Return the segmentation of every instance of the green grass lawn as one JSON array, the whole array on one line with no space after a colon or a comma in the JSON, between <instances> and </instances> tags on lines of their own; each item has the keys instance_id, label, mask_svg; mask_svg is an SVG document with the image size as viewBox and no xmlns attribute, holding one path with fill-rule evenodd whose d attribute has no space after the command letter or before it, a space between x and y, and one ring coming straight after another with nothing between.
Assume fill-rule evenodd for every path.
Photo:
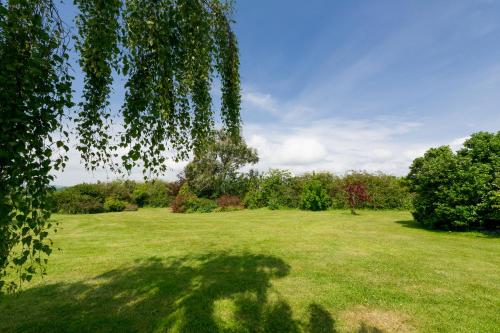
<instances>
[{"instance_id":1,"label":"green grass lawn","mask_svg":"<svg viewBox=\"0 0 500 333\"><path fill-rule=\"evenodd\" d=\"M415 227L408 212L364 211L357 217L346 211L321 212L250 210L235 212L203 214L172 214L166 209L143 209L136 212L111 213L94 215L54 216L62 225L54 240L58 248L50 259L47 277L25 286L19 294L0 297L0 332L284 332L500 332L500 239L476 233L454 233L426 231Z\"/></svg>"}]
</instances>

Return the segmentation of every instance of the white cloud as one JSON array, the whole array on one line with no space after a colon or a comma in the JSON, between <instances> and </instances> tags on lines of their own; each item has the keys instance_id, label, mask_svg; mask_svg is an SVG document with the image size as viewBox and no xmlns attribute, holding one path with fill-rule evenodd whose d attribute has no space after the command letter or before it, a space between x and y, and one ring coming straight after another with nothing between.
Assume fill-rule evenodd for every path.
<instances>
[{"instance_id":1,"label":"white cloud","mask_svg":"<svg viewBox=\"0 0 500 333\"><path fill-rule=\"evenodd\" d=\"M270 94L264 94L257 92L249 90L250 91L244 91L242 95L242 102L249 104L250 107L255 107L261 110L269 112L273 114L277 114L278 110L275 101Z\"/></svg>"},{"instance_id":2,"label":"white cloud","mask_svg":"<svg viewBox=\"0 0 500 333\"><path fill-rule=\"evenodd\" d=\"M271 165L283 165L300 166L309 165L320 162L327 157L328 151L318 139L314 137L294 136L283 134L279 134L274 137L267 136L261 133L252 135L248 140L249 145L257 149L262 156L261 160L265 157L265 163Z\"/></svg>"},{"instance_id":3,"label":"white cloud","mask_svg":"<svg viewBox=\"0 0 500 333\"><path fill-rule=\"evenodd\" d=\"M404 135L414 133L418 128L418 124L413 123L364 120L351 121L340 119L327 119L292 128L268 124L248 124L244 129L244 133L249 145L256 148L261 158L257 168L263 171L269 168L286 168L291 170L295 173L317 170L324 170L341 173L351 170L381 171L401 175L406 174L411 161L432 145L426 144L415 144L406 139Z\"/></svg>"},{"instance_id":4,"label":"white cloud","mask_svg":"<svg viewBox=\"0 0 500 333\"><path fill-rule=\"evenodd\" d=\"M452 140L449 144L450 148L454 151L456 151L462 148L464 143L468 138L469 140L469 136L465 137L459 138Z\"/></svg>"}]
</instances>

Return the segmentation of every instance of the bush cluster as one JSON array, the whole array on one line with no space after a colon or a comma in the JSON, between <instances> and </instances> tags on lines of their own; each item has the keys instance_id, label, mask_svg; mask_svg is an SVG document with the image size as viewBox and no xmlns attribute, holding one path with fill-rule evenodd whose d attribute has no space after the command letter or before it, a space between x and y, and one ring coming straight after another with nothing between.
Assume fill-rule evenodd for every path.
<instances>
[{"instance_id":1,"label":"bush cluster","mask_svg":"<svg viewBox=\"0 0 500 333\"><path fill-rule=\"evenodd\" d=\"M70 188L60 191L56 191L53 195L53 211L62 213L73 214L86 214L99 213L104 211L103 201L98 198L87 195L82 193L75 189Z\"/></svg>"},{"instance_id":2,"label":"bush cluster","mask_svg":"<svg viewBox=\"0 0 500 333\"><path fill-rule=\"evenodd\" d=\"M206 213L213 212L217 208L217 204L212 200L205 198L200 198L195 195L178 194L175 199L172 203L171 208L174 213L193 213L197 212L202 213Z\"/></svg>"},{"instance_id":3,"label":"bush cluster","mask_svg":"<svg viewBox=\"0 0 500 333\"><path fill-rule=\"evenodd\" d=\"M414 160L408 176L408 183L415 194L413 215L416 221L428 228L450 230L472 230L481 229L498 230L500 226L500 132L495 133L479 132L471 136L464 144L464 148L455 153L447 146L429 149L424 156Z\"/></svg>"},{"instance_id":4,"label":"bush cluster","mask_svg":"<svg viewBox=\"0 0 500 333\"><path fill-rule=\"evenodd\" d=\"M324 188L322 184L319 180L315 179L308 179L304 184L301 195L300 202L300 208L306 210L319 211L328 209L331 205L331 199L328 193L326 188Z\"/></svg>"},{"instance_id":5,"label":"bush cluster","mask_svg":"<svg viewBox=\"0 0 500 333\"><path fill-rule=\"evenodd\" d=\"M299 206L300 196L301 191L299 182L297 177L293 177L289 170L271 169L265 174L255 178L250 186L248 191L245 196L244 201L245 206L249 208L256 208L267 207L271 209L290 208Z\"/></svg>"},{"instance_id":6,"label":"bush cluster","mask_svg":"<svg viewBox=\"0 0 500 333\"><path fill-rule=\"evenodd\" d=\"M112 198L107 198L104 203L104 210L108 212L119 212L124 211L128 204L127 202L111 197Z\"/></svg>"},{"instance_id":7,"label":"bush cluster","mask_svg":"<svg viewBox=\"0 0 500 333\"><path fill-rule=\"evenodd\" d=\"M172 211L175 213L207 213L212 212L218 207L214 200L209 199L205 198L200 198L191 191L186 183L180 188L179 192L173 201L171 205Z\"/></svg>"},{"instance_id":8,"label":"bush cluster","mask_svg":"<svg viewBox=\"0 0 500 333\"><path fill-rule=\"evenodd\" d=\"M366 191L370 200L361 200L357 203L355 208L381 209L410 209L412 204L412 195L403 179L382 173L350 172L342 176L337 176L327 172L311 173L293 177L289 171L275 169L257 177L253 182L244 198L245 207L252 208L267 207L271 209L290 208L299 208L307 210L324 210L329 208L346 209L351 208L349 189L349 184L361 184Z\"/></svg>"},{"instance_id":9,"label":"bush cluster","mask_svg":"<svg viewBox=\"0 0 500 333\"><path fill-rule=\"evenodd\" d=\"M356 208L387 209L409 209L411 205L411 195L402 179L384 174L371 174L363 172L352 172L340 177L327 172L306 174L294 177L289 170L272 169L262 175L254 171L242 175L236 180L232 179L231 183L239 180L242 184L231 184L232 188L238 188L237 195L230 193L224 194L215 200L211 197L204 197L191 190L188 182L182 180L172 183L157 180L153 182L115 181L107 183L81 184L57 191L53 194L54 212L78 214L135 210L139 207L172 207L173 212L192 212L225 211L247 208L258 208L267 207L271 209L298 208L306 210L324 210L330 208L350 208L348 194L346 190L348 184L364 183L371 200L359 203Z\"/></svg>"},{"instance_id":10,"label":"bush cluster","mask_svg":"<svg viewBox=\"0 0 500 333\"><path fill-rule=\"evenodd\" d=\"M158 180L142 183L127 180L125 181L118 180L114 182L89 184L85 183L62 189L55 191L52 196L53 210L55 212L70 214L88 214L105 212L132 211L144 206L155 207L168 207L177 194L179 188L179 184Z\"/></svg>"}]
</instances>

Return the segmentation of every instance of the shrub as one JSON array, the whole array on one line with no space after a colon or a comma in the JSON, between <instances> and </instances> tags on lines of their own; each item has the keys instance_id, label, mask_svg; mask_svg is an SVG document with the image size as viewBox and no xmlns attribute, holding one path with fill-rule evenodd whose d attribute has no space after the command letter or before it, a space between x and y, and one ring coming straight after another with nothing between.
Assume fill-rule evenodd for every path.
<instances>
[{"instance_id":1,"label":"shrub","mask_svg":"<svg viewBox=\"0 0 500 333\"><path fill-rule=\"evenodd\" d=\"M103 189L105 194L106 198L112 197L122 201L131 202L131 194L136 186L135 182L127 180L127 181L120 180L116 180L108 183L102 183Z\"/></svg>"},{"instance_id":2,"label":"shrub","mask_svg":"<svg viewBox=\"0 0 500 333\"><path fill-rule=\"evenodd\" d=\"M83 184L78 184L69 188L68 189L76 192L80 194L89 196L94 198L100 202L103 203L106 197L107 197L105 187L106 186L102 183L91 184L87 183L81 183Z\"/></svg>"},{"instance_id":3,"label":"shrub","mask_svg":"<svg viewBox=\"0 0 500 333\"><path fill-rule=\"evenodd\" d=\"M189 213L193 212L206 213L212 212L218 207L216 203L212 200L204 198L200 198L196 197L188 200L187 203L188 208L186 212Z\"/></svg>"},{"instance_id":4,"label":"shrub","mask_svg":"<svg viewBox=\"0 0 500 333\"><path fill-rule=\"evenodd\" d=\"M268 207L272 209L278 209L282 207L297 208L299 204L299 199L301 190L300 185L296 178L287 170L271 169L262 177L261 184L261 190Z\"/></svg>"},{"instance_id":5,"label":"shrub","mask_svg":"<svg viewBox=\"0 0 500 333\"><path fill-rule=\"evenodd\" d=\"M316 179L309 179L304 185L300 201L300 208L306 210L319 211L328 209L331 205L331 199L326 189L322 185L320 181Z\"/></svg>"},{"instance_id":6,"label":"shrub","mask_svg":"<svg viewBox=\"0 0 500 333\"><path fill-rule=\"evenodd\" d=\"M231 195L224 195L222 196L216 200L217 205L224 208L231 207L238 207L243 208L242 205L241 199L237 196Z\"/></svg>"},{"instance_id":7,"label":"shrub","mask_svg":"<svg viewBox=\"0 0 500 333\"><path fill-rule=\"evenodd\" d=\"M253 208L267 207L271 209L278 209L284 207L294 208L299 206L300 184L296 178L292 176L290 172L286 170L272 169L262 176L254 178L249 186L250 189L246 195L244 201L246 207Z\"/></svg>"},{"instance_id":8,"label":"shrub","mask_svg":"<svg viewBox=\"0 0 500 333\"><path fill-rule=\"evenodd\" d=\"M261 191L257 188L252 188L252 189L248 191L244 198L243 202L245 206L246 207L251 209L262 208L260 207L265 207L267 203L266 202Z\"/></svg>"},{"instance_id":9,"label":"shrub","mask_svg":"<svg viewBox=\"0 0 500 333\"><path fill-rule=\"evenodd\" d=\"M214 211L217 207L217 204L212 200L204 198L199 198L195 195L189 192L189 188L186 184L186 186L181 187L179 193L174 200L171 205L172 211L175 213L191 213L195 212L206 213Z\"/></svg>"},{"instance_id":10,"label":"shrub","mask_svg":"<svg viewBox=\"0 0 500 333\"><path fill-rule=\"evenodd\" d=\"M267 207L272 210L277 210L283 207L281 203L281 201L275 194L268 199Z\"/></svg>"},{"instance_id":11,"label":"shrub","mask_svg":"<svg viewBox=\"0 0 500 333\"><path fill-rule=\"evenodd\" d=\"M78 191L72 188L68 188L60 191L56 191L53 195L54 207L55 212L70 214L86 214L99 213L104 211L103 203L98 199L88 195L79 193Z\"/></svg>"},{"instance_id":12,"label":"shrub","mask_svg":"<svg viewBox=\"0 0 500 333\"><path fill-rule=\"evenodd\" d=\"M124 210L128 203L124 201L114 198L107 198L105 202L104 203L104 210L108 212L120 212Z\"/></svg>"},{"instance_id":13,"label":"shrub","mask_svg":"<svg viewBox=\"0 0 500 333\"><path fill-rule=\"evenodd\" d=\"M171 205L172 212L177 213L184 213L187 211L188 207L187 203L188 199L188 195L182 194L180 192L172 202Z\"/></svg>"},{"instance_id":14,"label":"shrub","mask_svg":"<svg viewBox=\"0 0 500 333\"><path fill-rule=\"evenodd\" d=\"M242 210L245 208L242 206L229 206L227 207L216 207L218 208L214 209L214 212L229 212Z\"/></svg>"},{"instance_id":15,"label":"shrub","mask_svg":"<svg viewBox=\"0 0 500 333\"><path fill-rule=\"evenodd\" d=\"M348 184L363 184L366 192L370 198L370 200L359 203L357 208L382 209L411 209L413 195L410 191L406 183L405 179L380 173L354 172L350 172L342 177L333 177L329 192L332 199L332 207L342 209L350 208L348 197L350 196L346 192L346 188Z\"/></svg>"},{"instance_id":16,"label":"shrub","mask_svg":"<svg viewBox=\"0 0 500 333\"><path fill-rule=\"evenodd\" d=\"M154 180L154 181L137 184L137 185L131 195L131 201L136 204L140 207L148 206L153 207L168 207L172 201L175 196L173 193L175 190L175 185L170 183L159 180Z\"/></svg>"},{"instance_id":17,"label":"shrub","mask_svg":"<svg viewBox=\"0 0 500 333\"><path fill-rule=\"evenodd\" d=\"M416 220L426 227L435 229L456 230L495 229L500 228L500 214L497 206L500 170L500 132L494 133L481 132L472 135L464 144L464 148L455 153L447 146L429 149L424 156L414 160L407 178L411 189L415 194L413 215Z\"/></svg>"},{"instance_id":18,"label":"shrub","mask_svg":"<svg viewBox=\"0 0 500 333\"><path fill-rule=\"evenodd\" d=\"M148 197L147 205L153 207L168 207L172 201L173 197L171 189L170 184L164 181L159 180L155 180L155 181L147 183Z\"/></svg>"},{"instance_id":19,"label":"shrub","mask_svg":"<svg viewBox=\"0 0 500 333\"><path fill-rule=\"evenodd\" d=\"M148 193L146 184L139 184L134 190L131 196L131 199L133 203L140 207L143 207L147 205L149 201L149 193Z\"/></svg>"}]
</instances>

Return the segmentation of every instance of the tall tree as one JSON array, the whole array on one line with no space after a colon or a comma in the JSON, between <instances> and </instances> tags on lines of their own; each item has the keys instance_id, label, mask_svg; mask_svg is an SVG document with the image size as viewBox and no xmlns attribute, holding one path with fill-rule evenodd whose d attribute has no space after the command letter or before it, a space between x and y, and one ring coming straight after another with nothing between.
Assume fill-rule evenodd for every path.
<instances>
[{"instance_id":1,"label":"tall tree","mask_svg":"<svg viewBox=\"0 0 500 333\"><path fill-rule=\"evenodd\" d=\"M79 139L78 148L87 168L92 169L105 165L130 171L135 166L142 167L144 173L155 175L165 171L168 154L174 153L174 160L185 159L190 151L201 151L208 141L214 124L214 116L210 91L214 79L220 79L222 92L221 113L224 128L237 141L240 125L240 91L238 50L236 38L231 28L231 1L217 0L74 0L79 10L76 21L78 30L75 37L80 66L85 74L83 93L75 118L76 132ZM53 178L52 170L65 167L68 135L63 126L70 124L67 116L72 105L71 77L68 70L69 51L68 46L69 36L52 0L0 0L0 144L0 289L9 265L18 271L20 281L30 280L38 267L42 272L51 248L48 236L50 210L47 198ZM125 77L126 99L121 110L111 110L108 103L115 72ZM110 131L111 117L120 118L122 127L118 133Z\"/></svg>"},{"instance_id":2,"label":"tall tree","mask_svg":"<svg viewBox=\"0 0 500 333\"><path fill-rule=\"evenodd\" d=\"M257 163L259 159L256 150L247 146L243 139L237 140L233 140L228 132L221 130L216 132L215 140L202 151L197 153L194 158L184 169L184 176L190 187L196 194L208 197L216 197L225 194L235 194L230 192L234 189L232 185L237 181L239 169L246 165Z\"/></svg>"}]
</instances>

